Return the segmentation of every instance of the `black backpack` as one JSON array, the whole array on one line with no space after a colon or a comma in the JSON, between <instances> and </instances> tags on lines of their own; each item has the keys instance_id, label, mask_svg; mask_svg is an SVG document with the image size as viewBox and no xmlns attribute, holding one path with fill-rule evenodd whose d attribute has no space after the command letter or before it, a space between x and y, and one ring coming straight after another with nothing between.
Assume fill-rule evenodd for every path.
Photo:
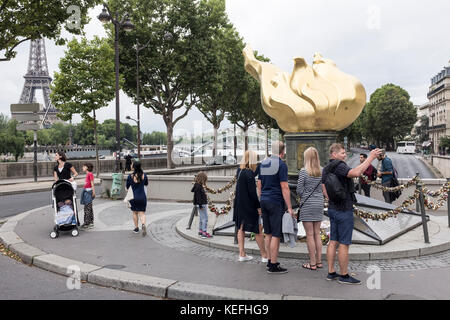
<instances>
[{"instance_id":1,"label":"black backpack","mask_svg":"<svg viewBox=\"0 0 450 320\"><path fill-rule=\"evenodd\" d=\"M324 182L327 193L330 200L335 203L340 203L344 202L347 198L347 194L348 192L334 172L336 168L342 161L334 161L324 169L327 173L326 178Z\"/></svg>"}]
</instances>

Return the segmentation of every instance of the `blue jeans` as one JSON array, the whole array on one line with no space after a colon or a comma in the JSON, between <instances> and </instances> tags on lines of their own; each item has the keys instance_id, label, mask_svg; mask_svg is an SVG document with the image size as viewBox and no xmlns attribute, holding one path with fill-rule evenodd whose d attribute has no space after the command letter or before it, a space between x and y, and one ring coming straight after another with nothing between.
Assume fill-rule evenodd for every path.
<instances>
[{"instance_id":1,"label":"blue jeans","mask_svg":"<svg viewBox=\"0 0 450 320\"><path fill-rule=\"evenodd\" d=\"M199 230L206 232L207 230L208 217L207 212L207 205L205 204L201 206L204 208L200 208L199 205L196 205L198 211L199 217Z\"/></svg>"}]
</instances>

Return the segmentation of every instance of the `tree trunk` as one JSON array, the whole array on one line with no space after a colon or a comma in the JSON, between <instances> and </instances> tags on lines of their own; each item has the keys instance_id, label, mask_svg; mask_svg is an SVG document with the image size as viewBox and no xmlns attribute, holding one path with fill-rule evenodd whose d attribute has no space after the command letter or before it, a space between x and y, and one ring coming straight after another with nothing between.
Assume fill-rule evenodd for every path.
<instances>
[{"instance_id":1,"label":"tree trunk","mask_svg":"<svg viewBox=\"0 0 450 320\"><path fill-rule=\"evenodd\" d=\"M233 141L234 147L234 157L236 160L237 162L237 143L236 128L236 124L234 124L234 141L233 139L234 143Z\"/></svg>"},{"instance_id":2,"label":"tree trunk","mask_svg":"<svg viewBox=\"0 0 450 320\"><path fill-rule=\"evenodd\" d=\"M98 144L98 137L96 121L96 117L95 108L93 111L93 116L94 122L93 126L94 132L95 141L96 159L96 177L98 178L100 173L100 169L99 171L100 165L99 161Z\"/></svg>"},{"instance_id":3,"label":"tree trunk","mask_svg":"<svg viewBox=\"0 0 450 320\"><path fill-rule=\"evenodd\" d=\"M244 154L246 150L247 151L249 147L248 138L248 127L245 127L244 132L245 141L244 152Z\"/></svg>"},{"instance_id":4,"label":"tree trunk","mask_svg":"<svg viewBox=\"0 0 450 320\"><path fill-rule=\"evenodd\" d=\"M219 126L218 125L214 125L214 135L212 155L214 159L215 158L217 154L217 146L218 130Z\"/></svg>"},{"instance_id":5,"label":"tree trunk","mask_svg":"<svg viewBox=\"0 0 450 320\"><path fill-rule=\"evenodd\" d=\"M169 123L166 123L167 131L167 168L170 169L176 168L172 160L173 146L173 125L171 122L167 122Z\"/></svg>"}]
</instances>

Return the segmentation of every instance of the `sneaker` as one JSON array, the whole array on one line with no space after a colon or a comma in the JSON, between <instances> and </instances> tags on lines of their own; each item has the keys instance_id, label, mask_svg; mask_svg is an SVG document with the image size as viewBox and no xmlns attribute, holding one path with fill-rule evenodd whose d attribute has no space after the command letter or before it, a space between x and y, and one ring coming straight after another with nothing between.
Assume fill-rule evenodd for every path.
<instances>
[{"instance_id":1,"label":"sneaker","mask_svg":"<svg viewBox=\"0 0 450 320\"><path fill-rule=\"evenodd\" d=\"M146 227L143 223L142 228L142 236L145 237L147 233L146 228Z\"/></svg>"},{"instance_id":2,"label":"sneaker","mask_svg":"<svg viewBox=\"0 0 450 320\"><path fill-rule=\"evenodd\" d=\"M199 230L198 234L200 237L203 233L201 230Z\"/></svg>"},{"instance_id":3,"label":"sneaker","mask_svg":"<svg viewBox=\"0 0 450 320\"><path fill-rule=\"evenodd\" d=\"M85 228L88 229L93 229L94 228L94 224L92 223L88 224Z\"/></svg>"},{"instance_id":4,"label":"sneaker","mask_svg":"<svg viewBox=\"0 0 450 320\"><path fill-rule=\"evenodd\" d=\"M267 272L271 274L283 274L288 272L288 270L284 268L283 268L278 264L272 264Z\"/></svg>"},{"instance_id":5,"label":"sneaker","mask_svg":"<svg viewBox=\"0 0 450 320\"><path fill-rule=\"evenodd\" d=\"M261 257L261 262L264 263L268 263L269 259L268 261L268 258Z\"/></svg>"},{"instance_id":6,"label":"sneaker","mask_svg":"<svg viewBox=\"0 0 450 320\"><path fill-rule=\"evenodd\" d=\"M137 227L132 231L137 234L138 232L139 234L139 228Z\"/></svg>"},{"instance_id":7,"label":"sneaker","mask_svg":"<svg viewBox=\"0 0 450 320\"><path fill-rule=\"evenodd\" d=\"M84 223L83 223L80 228L83 229L87 229L88 224Z\"/></svg>"},{"instance_id":8,"label":"sneaker","mask_svg":"<svg viewBox=\"0 0 450 320\"><path fill-rule=\"evenodd\" d=\"M208 238L207 237L206 232L202 232L201 234L201 238L204 239Z\"/></svg>"},{"instance_id":9,"label":"sneaker","mask_svg":"<svg viewBox=\"0 0 450 320\"><path fill-rule=\"evenodd\" d=\"M338 282L344 284L356 285L360 285L361 283L361 281L356 279L352 277L347 274L339 277Z\"/></svg>"},{"instance_id":10,"label":"sneaker","mask_svg":"<svg viewBox=\"0 0 450 320\"><path fill-rule=\"evenodd\" d=\"M252 258L254 257L250 256L247 255L243 257L239 256L239 262L241 262L248 261L254 259Z\"/></svg>"},{"instance_id":11,"label":"sneaker","mask_svg":"<svg viewBox=\"0 0 450 320\"><path fill-rule=\"evenodd\" d=\"M331 273L328 273L326 280L330 281L338 279L341 276L335 272Z\"/></svg>"},{"instance_id":12,"label":"sneaker","mask_svg":"<svg viewBox=\"0 0 450 320\"><path fill-rule=\"evenodd\" d=\"M212 238L213 236L206 232L204 232L204 234L206 237L207 238Z\"/></svg>"}]
</instances>

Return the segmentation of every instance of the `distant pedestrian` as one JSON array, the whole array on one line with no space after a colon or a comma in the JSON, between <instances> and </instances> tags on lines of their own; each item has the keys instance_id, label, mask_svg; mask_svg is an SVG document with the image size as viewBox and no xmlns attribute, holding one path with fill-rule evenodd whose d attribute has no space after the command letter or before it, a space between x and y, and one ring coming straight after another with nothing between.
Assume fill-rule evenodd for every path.
<instances>
[{"instance_id":1,"label":"distant pedestrian","mask_svg":"<svg viewBox=\"0 0 450 320\"><path fill-rule=\"evenodd\" d=\"M363 175L366 176L368 181L371 182L376 181L377 177L377 170L371 163L368 168L364 171ZM370 193L371 185L366 182L361 176L359 179L359 184L357 187L357 192L359 189L359 185L361 185L361 189L363 190L366 197L370 197ZM361 152L360 157L360 161L361 165L368 157L367 154Z\"/></svg>"},{"instance_id":2,"label":"distant pedestrian","mask_svg":"<svg viewBox=\"0 0 450 320\"><path fill-rule=\"evenodd\" d=\"M257 167L257 155L254 151L246 150L236 174L237 178L233 214L233 220L238 229L239 259L240 262L245 261L252 260L253 256L247 256L244 248L245 236L245 232L250 232L255 234L255 238L261 253L261 262L266 263L268 262L264 241L261 224L259 223L262 213L260 204L256 190L255 174Z\"/></svg>"},{"instance_id":3,"label":"distant pedestrian","mask_svg":"<svg viewBox=\"0 0 450 320\"><path fill-rule=\"evenodd\" d=\"M125 170L127 171L131 171L132 158L130 154L127 154L125 157L126 163Z\"/></svg>"},{"instance_id":4,"label":"distant pedestrian","mask_svg":"<svg viewBox=\"0 0 450 320\"><path fill-rule=\"evenodd\" d=\"M309 263L302 264L303 268L313 270L324 267L321 261L322 253L322 243L320 231L321 223L323 219L324 203L322 177L319 156L317 150L313 147L309 147L304 153L304 168L300 169L297 187L297 193L300 197L300 211L298 219L301 221L306 232L307 244L310 259Z\"/></svg>"},{"instance_id":5,"label":"distant pedestrian","mask_svg":"<svg viewBox=\"0 0 450 320\"><path fill-rule=\"evenodd\" d=\"M194 192L193 203L197 208L199 216L199 230L198 235L204 239L213 237L207 231L208 218L207 205L208 203L206 193L204 189L204 186L207 180L207 176L205 172L201 171L196 175L195 179L195 183L190 192Z\"/></svg>"},{"instance_id":6,"label":"distant pedestrian","mask_svg":"<svg viewBox=\"0 0 450 320\"><path fill-rule=\"evenodd\" d=\"M67 162L66 163L67 159L65 153L61 151L57 151L55 155L55 160L57 164L54 168L54 181L62 180L68 180L73 183L72 184L74 188L75 191L76 189L76 184L74 178L78 176L77 172L71 163Z\"/></svg>"},{"instance_id":7,"label":"distant pedestrian","mask_svg":"<svg viewBox=\"0 0 450 320\"><path fill-rule=\"evenodd\" d=\"M330 241L327 249L328 271L327 280L332 280L339 279L338 282L345 284L361 284L361 281L354 278L348 274L349 248L352 242L352 237L354 225L353 212L353 205L356 200L354 184L352 179L360 176L367 168L374 159L381 153L381 149L375 149L371 151L367 159L361 164L355 168L350 168L345 162L347 155L344 147L338 143L333 143L330 147L330 163L323 169L322 176L322 182L326 188L324 194L329 200L328 215L330 219ZM336 273L334 265L337 247L338 249L338 258L340 274Z\"/></svg>"},{"instance_id":8,"label":"distant pedestrian","mask_svg":"<svg viewBox=\"0 0 450 320\"><path fill-rule=\"evenodd\" d=\"M126 188L127 190L131 187L133 191L133 198L134 199L130 200L131 209L133 213L133 219L135 227L133 231L135 233L139 233L139 221L140 219L142 230L142 236L145 237L147 233L146 226L146 218L145 213L147 205L147 192L148 180L147 176L143 171L141 167L141 162L135 161L132 166L133 173L128 176L126 184Z\"/></svg>"},{"instance_id":9,"label":"distant pedestrian","mask_svg":"<svg viewBox=\"0 0 450 320\"><path fill-rule=\"evenodd\" d=\"M272 156L264 159L260 166L260 171L258 181L258 192L260 195L260 201L262 212L266 251L268 255L268 273L273 274L287 273L287 269L281 267L278 261L278 257L280 242L282 235L282 221L286 206L287 211L294 217L290 199L290 191L288 183L288 171L287 166L282 159L285 155L285 146L283 142L276 141L272 145Z\"/></svg>"},{"instance_id":10,"label":"distant pedestrian","mask_svg":"<svg viewBox=\"0 0 450 320\"><path fill-rule=\"evenodd\" d=\"M85 229L92 229L94 226L93 202L93 200L95 197L95 190L93 170L93 165L90 163L84 163L82 169L86 174L85 184L82 191L80 199L80 203L84 205L84 222L81 227Z\"/></svg>"},{"instance_id":11,"label":"distant pedestrian","mask_svg":"<svg viewBox=\"0 0 450 320\"><path fill-rule=\"evenodd\" d=\"M392 187L392 183L394 176L394 170L393 166L392 161L388 156L387 158L386 152L383 148L381 154L377 157L380 162L381 160L381 166L380 170L377 175L381 178L382 186L387 187ZM391 192L385 191L383 191L383 196L386 202L391 204L395 199Z\"/></svg>"}]
</instances>

